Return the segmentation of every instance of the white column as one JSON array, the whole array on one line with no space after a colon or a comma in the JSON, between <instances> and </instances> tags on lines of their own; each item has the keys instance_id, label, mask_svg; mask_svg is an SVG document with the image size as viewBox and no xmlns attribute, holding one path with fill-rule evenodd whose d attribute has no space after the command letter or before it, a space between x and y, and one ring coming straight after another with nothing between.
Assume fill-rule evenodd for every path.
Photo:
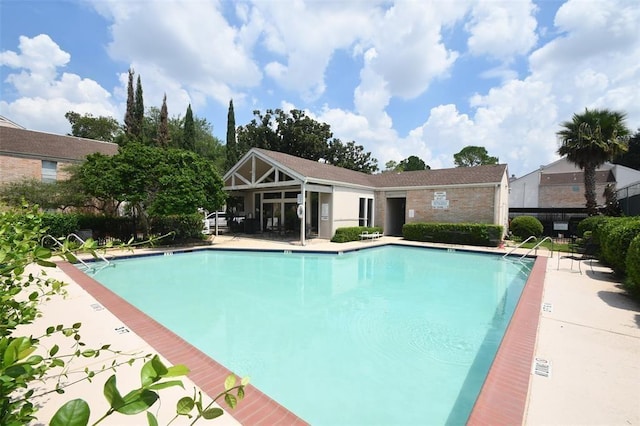
<instances>
[{"instance_id":1,"label":"white column","mask_svg":"<svg viewBox=\"0 0 640 426\"><path fill-rule=\"evenodd\" d=\"M305 182L302 182L301 187L302 206L304 207L303 212L302 218L300 218L301 222L301 226L300 227L301 233L300 237L301 245L304 246L306 245L305 237L306 233L306 214L307 216L306 207L306 193Z\"/></svg>"}]
</instances>

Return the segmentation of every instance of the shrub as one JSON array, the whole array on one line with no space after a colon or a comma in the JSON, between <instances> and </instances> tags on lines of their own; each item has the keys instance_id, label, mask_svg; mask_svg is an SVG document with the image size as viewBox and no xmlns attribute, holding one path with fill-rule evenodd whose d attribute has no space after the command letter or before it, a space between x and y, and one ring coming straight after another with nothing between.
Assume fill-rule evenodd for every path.
<instances>
[{"instance_id":1,"label":"shrub","mask_svg":"<svg viewBox=\"0 0 640 426\"><path fill-rule=\"evenodd\" d=\"M46 227L46 233L54 237L54 238L65 237L71 233L77 232L79 228L78 223L78 217L76 214L62 213L44 213L41 215L42 219L42 224L45 229Z\"/></svg>"},{"instance_id":2,"label":"shrub","mask_svg":"<svg viewBox=\"0 0 640 426\"><path fill-rule=\"evenodd\" d=\"M609 250L607 246L612 240L607 236L623 221L627 218L615 217L605 217L605 219L596 226L592 233L592 242L599 246L598 255L599 260L605 264L610 266L609 259L602 254Z\"/></svg>"},{"instance_id":3,"label":"shrub","mask_svg":"<svg viewBox=\"0 0 640 426\"><path fill-rule=\"evenodd\" d=\"M173 232L174 234L173 238L160 240L160 244L172 244L178 242L183 242L193 240L202 240L205 238L202 232L203 228L202 215L197 213L195 214L173 215L165 216L158 216L150 218L150 229L152 234L158 236Z\"/></svg>"},{"instance_id":4,"label":"shrub","mask_svg":"<svg viewBox=\"0 0 640 426\"><path fill-rule=\"evenodd\" d=\"M620 220L610 221L611 225L606 227L607 233L601 236L602 248L602 257L605 262L610 265L616 274L623 276L626 271L626 264L628 248L632 240L638 235L640 235L640 219L631 217L632 218L623 218Z\"/></svg>"},{"instance_id":5,"label":"shrub","mask_svg":"<svg viewBox=\"0 0 640 426\"><path fill-rule=\"evenodd\" d=\"M625 282L625 286L630 292L635 294L638 297L640 297L640 235L637 235L631 242L627 250L626 263L627 278Z\"/></svg>"},{"instance_id":6,"label":"shrub","mask_svg":"<svg viewBox=\"0 0 640 426\"><path fill-rule=\"evenodd\" d=\"M514 236L521 237L519 238L525 239L531 236L538 237L542 235L544 229L542 223L536 218L532 216L517 216L511 220L510 226L510 230Z\"/></svg>"},{"instance_id":7,"label":"shrub","mask_svg":"<svg viewBox=\"0 0 640 426\"><path fill-rule=\"evenodd\" d=\"M577 227L577 237L584 237L585 232L592 232L596 230L600 226L607 221L608 217L604 216L591 216L580 221Z\"/></svg>"},{"instance_id":8,"label":"shrub","mask_svg":"<svg viewBox=\"0 0 640 426\"><path fill-rule=\"evenodd\" d=\"M499 225L487 224L453 223L408 223L403 226L403 235L406 240L445 243L480 246L492 246L497 247L502 239L503 233L503 227Z\"/></svg>"},{"instance_id":9,"label":"shrub","mask_svg":"<svg viewBox=\"0 0 640 426\"><path fill-rule=\"evenodd\" d=\"M360 240L360 235L365 231L371 233L378 232L382 235L383 229L380 227L369 227L360 226L356 227L344 227L336 229L335 234L331 240L333 242L341 243Z\"/></svg>"}]
</instances>

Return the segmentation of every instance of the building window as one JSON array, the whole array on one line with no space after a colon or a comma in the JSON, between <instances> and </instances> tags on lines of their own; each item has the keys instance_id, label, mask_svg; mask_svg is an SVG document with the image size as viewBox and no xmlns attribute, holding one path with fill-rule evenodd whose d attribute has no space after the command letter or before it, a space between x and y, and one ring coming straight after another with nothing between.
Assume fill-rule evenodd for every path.
<instances>
[{"instance_id":1,"label":"building window","mask_svg":"<svg viewBox=\"0 0 640 426\"><path fill-rule=\"evenodd\" d=\"M365 198L359 198L359 226L369 226L367 227L373 226L373 199Z\"/></svg>"},{"instance_id":2,"label":"building window","mask_svg":"<svg viewBox=\"0 0 640 426\"><path fill-rule=\"evenodd\" d=\"M57 181L57 162L44 160L42 162L42 182L46 182L49 183Z\"/></svg>"}]
</instances>

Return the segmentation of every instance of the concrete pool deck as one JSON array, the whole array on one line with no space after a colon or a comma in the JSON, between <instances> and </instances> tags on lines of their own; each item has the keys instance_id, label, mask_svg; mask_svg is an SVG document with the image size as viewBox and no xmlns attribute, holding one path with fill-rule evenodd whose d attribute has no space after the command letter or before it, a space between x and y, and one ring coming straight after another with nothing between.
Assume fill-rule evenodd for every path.
<instances>
[{"instance_id":1,"label":"concrete pool deck","mask_svg":"<svg viewBox=\"0 0 640 426\"><path fill-rule=\"evenodd\" d=\"M602 424L612 425L640 424L640 362L640 306L626 296L618 284L611 280L611 271L594 263L593 273L586 262L582 263L582 275L578 271L577 262L555 255L545 261L542 295L543 306L534 307L539 313L536 323L535 357L549 362L551 372L547 377L527 371L529 378L528 391L504 389L502 395L522 393L521 423L529 425ZM48 275L70 283L68 300L54 300L43 307L45 324L81 322L83 339L94 346L112 342L113 348L129 352L159 353L170 361L180 341L158 341L152 345L144 340L157 326L146 321L142 323L119 312L120 301L99 294L97 298L76 283L81 278L59 268L54 271L47 271ZM322 240L310 240L305 248L289 241L219 236L213 239L213 247L220 248L333 251L367 247L380 244L401 242L398 238L386 237L379 240L337 244ZM285 409L261 403L269 399L255 389L249 389L246 398L237 408L216 421L226 424L298 424L304 423ZM204 370L196 372L185 383L186 391L161 393L163 403L158 414L165 424L173 415L173 398L191 394L194 383L208 382L214 388L223 382L227 371L204 359ZM102 384L110 373L106 373L92 385L75 387L70 394L50 396L37 402L43 406L38 416L46 422L59 406L75 394L84 396L94 408L106 404L101 392ZM470 424L518 424L495 416L490 418L472 417ZM127 389L135 385L140 363L132 373L124 373L122 384L118 373L118 384ZM128 417L118 416L106 424L139 424L145 420L141 416ZM95 369L97 360L82 360ZM505 249L488 249L503 254ZM192 357L201 358L200 354L194 351ZM157 249L138 252L166 251ZM193 363L181 361L192 367Z\"/></svg>"}]
</instances>

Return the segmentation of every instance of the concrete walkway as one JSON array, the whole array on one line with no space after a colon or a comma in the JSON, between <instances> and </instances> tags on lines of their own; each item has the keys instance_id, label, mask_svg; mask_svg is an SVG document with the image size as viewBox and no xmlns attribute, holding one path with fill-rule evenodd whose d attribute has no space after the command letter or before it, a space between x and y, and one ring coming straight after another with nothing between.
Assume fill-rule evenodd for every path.
<instances>
[{"instance_id":1,"label":"concrete walkway","mask_svg":"<svg viewBox=\"0 0 640 426\"><path fill-rule=\"evenodd\" d=\"M578 273L578 263L565 258L558 258L557 252L553 258L548 259L543 300L535 356L551 364L548 377L532 373L524 425L640 425L640 305L625 295L619 284L614 281L610 270L594 263L592 272L587 261L581 264L582 273ZM60 271L48 271L48 275L69 282L70 297L66 300L52 300L43 309L45 325L82 321L83 337L99 346L107 341L123 351L141 353L156 352L134 333L122 333L118 331L127 326L101 307L95 300ZM323 240L310 240L304 248L294 241L218 236L212 239L212 244L221 248L250 248L296 250L345 250L398 241L387 236L379 240L336 244ZM93 407L103 409L105 402L100 390L108 372L93 385L74 387L73 394L50 395L36 402L43 405L39 413L41 420L48 420L59 405L73 396L85 396ZM146 422L143 416L119 417L103 424L138 424ZM163 404L159 413L165 424L172 416L173 403ZM166 396L173 397L191 393L192 383L187 379L185 383L187 392L173 388ZM232 415L226 415L215 424L235 424ZM93 367L106 361L87 360ZM123 382L124 389L136 384ZM139 251L164 251L167 249L151 249ZM504 252L504 249L488 249L494 252ZM124 251L116 254L131 255Z\"/></svg>"},{"instance_id":2,"label":"concrete walkway","mask_svg":"<svg viewBox=\"0 0 640 426\"><path fill-rule=\"evenodd\" d=\"M525 421L526 425L640 425L640 305L625 294L620 284L615 282L611 270L600 265L594 260L592 271L587 260L581 263L582 274L578 272L577 262L564 258L558 259L557 255L548 261L536 351L536 356L550 363L550 377L533 374L530 386L529 400Z\"/></svg>"}]
</instances>

